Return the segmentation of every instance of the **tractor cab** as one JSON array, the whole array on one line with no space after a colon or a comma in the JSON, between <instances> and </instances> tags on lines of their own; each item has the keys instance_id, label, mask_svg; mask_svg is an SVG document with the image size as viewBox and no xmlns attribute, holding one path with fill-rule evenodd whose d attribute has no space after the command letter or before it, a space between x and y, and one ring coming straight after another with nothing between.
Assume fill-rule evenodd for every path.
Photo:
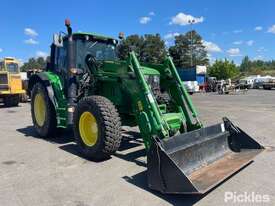
<instances>
[{"instance_id":1,"label":"tractor cab","mask_svg":"<svg viewBox=\"0 0 275 206\"><path fill-rule=\"evenodd\" d=\"M72 34L72 49L71 53L72 57L70 58L74 67L86 71L87 69L87 62L88 58L93 61L99 64L106 61L113 62L118 60L116 48L118 41L114 38L93 33L82 33L78 32ZM66 70L68 61L68 36L63 36L55 34L54 37L53 43L51 47L51 65L49 69L59 72L62 70Z\"/></svg>"},{"instance_id":2,"label":"tractor cab","mask_svg":"<svg viewBox=\"0 0 275 206\"><path fill-rule=\"evenodd\" d=\"M119 75L123 76L129 69L127 61L119 59L117 49L120 40L118 40L108 36L85 32L79 32L71 34L72 37L71 48L68 44L69 36L54 35L53 42L51 49L51 63L48 70L52 70L56 73L62 74L61 77L65 85L67 82L68 68L75 68L78 73L80 73L77 78L82 79L83 75L87 73L93 75L106 76ZM141 64L141 71L144 75L146 81L151 88L153 92L160 92L160 72L149 65L145 65ZM105 81L104 86L101 86L103 89L109 85ZM67 56L70 52L71 57ZM71 63L71 67L67 65ZM120 38L122 38L120 33Z\"/></svg>"}]
</instances>

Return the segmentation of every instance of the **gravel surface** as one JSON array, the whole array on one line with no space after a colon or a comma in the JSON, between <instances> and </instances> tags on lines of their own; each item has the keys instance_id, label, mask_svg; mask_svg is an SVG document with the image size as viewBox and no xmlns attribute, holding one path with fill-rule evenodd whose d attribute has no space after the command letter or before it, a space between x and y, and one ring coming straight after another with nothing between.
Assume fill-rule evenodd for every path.
<instances>
[{"instance_id":1,"label":"gravel surface","mask_svg":"<svg viewBox=\"0 0 275 206\"><path fill-rule=\"evenodd\" d=\"M80 156L74 143L71 131L61 133L56 137L46 140L38 138L32 127L29 102L18 107L6 108L0 105L0 199L0 206L96 206L115 205L119 206L130 205L135 206L148 205L152 206L169 205L201 205L205 206L222 205L275 205L275 148L275 91L250 90L246 95L193 94L192 98L200 114L200 118L205 125L209 125L220 122L222 117L226 116L263 145L269 147L266 151L257 156L254 162L206 195L202 196L180 195L165 195L152 191L147 187L145 150L138 132L136 128L125 128L124 139L120 149L111 159L103 162L94 162L86 160ZM249 202L245 204L241 198L238 203L231 200L225 203L225 195L232 194L236 197L245 193L250 196L257 195L261 198L268 198L269 202L256 203Z\"/></svg>"}]
</instances>

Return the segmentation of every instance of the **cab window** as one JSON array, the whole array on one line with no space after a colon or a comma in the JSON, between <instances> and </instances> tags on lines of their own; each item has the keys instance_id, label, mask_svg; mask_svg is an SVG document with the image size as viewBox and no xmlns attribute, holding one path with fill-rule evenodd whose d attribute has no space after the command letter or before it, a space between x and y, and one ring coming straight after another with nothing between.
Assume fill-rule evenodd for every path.
<instances>
[{"instance_id":1,"label":"cab window","mask_svg":"<svg viewBox=\"0 0 275 206\"><path fill-rule=\"evenodd\" d=\"M17 63L8 63L6 64L7 70L9 73L19 73L19 68Z\"/></svg>"},{"instance_id":2,"label":"cab window","mask_svg":"<svg viewBox=\"0 0 275 206\"><path fill-rule=\"evenodd\" d=\"M59 72L63 71L67 69L67 56L66 47L64 44L64 47L57 47L55 50L55 69L58 73Z\"/></svg>"},{"instance_id":3,"label":"cab window","mask_svg":"<svg viewBox=\"0 0 275 206\"><path fill-rule=\"evenodd\" d=\"M0 62L0 71L5 71L4 62Z\"/></svg>"}]
</instances>

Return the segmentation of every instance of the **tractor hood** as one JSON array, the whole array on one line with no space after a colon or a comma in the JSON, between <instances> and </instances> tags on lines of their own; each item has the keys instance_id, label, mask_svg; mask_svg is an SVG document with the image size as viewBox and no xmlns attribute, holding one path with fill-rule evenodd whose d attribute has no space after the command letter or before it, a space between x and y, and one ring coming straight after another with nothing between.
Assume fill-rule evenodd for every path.
<instances>
[{"instance_id":1,"label":"tractor hood","mask_svg":"<svg viewBox=\"0 0 275 206\"><path fill-rule=\"evenodd\" d=\"M158 71L149 67L141 66L142 72L144 75L158 75L159 77L160 73Z\"/></svg>"},{"instance_id":2,"label":"tractor hood","mask_svg":"<svg viewBox=\"0 0 275 206\"><path fill-rule=\"evenodd\" d=\"M127 62L125 61L104 61L103 68L104 71L107 72L113 72L115 71L119 73L124 71L125 72L123 68L126 68L127 66ZM150 67L141 65L141 70L144 75L156 75L160 76L160 75L159 71Z\"/></svg>"}]
</instances>

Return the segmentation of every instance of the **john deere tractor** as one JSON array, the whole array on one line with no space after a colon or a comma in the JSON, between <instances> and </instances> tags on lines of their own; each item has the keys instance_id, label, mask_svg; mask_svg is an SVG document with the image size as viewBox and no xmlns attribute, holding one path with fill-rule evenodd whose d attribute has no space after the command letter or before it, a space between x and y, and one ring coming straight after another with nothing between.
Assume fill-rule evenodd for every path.
<instances>
[{"instance_id":1,"label":"john deere tractor","mask_svg":"<svg viewBox=\"0 0 275 206\"><path fill-rule=\"evenodd\" d=\"M69 20L65 20L67 35L54 35L54 40L51 46L51 59L46 71L33 75L28 83L31 91L31 110L34 127L39 135L45 138L54 136L55 129L73 127L75 139L81 153L86 157L92 160L101 160L110 156L119 148L122 136L121 131L121 125L138 126L147 152L148 182L149 187L164 193L204 193L252 161L253 158L263 150L262 146L225 118L223 123L204 128L199 120L198 115L186 90L183 85L171 58L168 53L162 64L157 65L140 63L134 52L130 52L127 61L118 60L116 49L119 41L113 38L92 33L73 33Z\"/></svg>"}]
</instances>

